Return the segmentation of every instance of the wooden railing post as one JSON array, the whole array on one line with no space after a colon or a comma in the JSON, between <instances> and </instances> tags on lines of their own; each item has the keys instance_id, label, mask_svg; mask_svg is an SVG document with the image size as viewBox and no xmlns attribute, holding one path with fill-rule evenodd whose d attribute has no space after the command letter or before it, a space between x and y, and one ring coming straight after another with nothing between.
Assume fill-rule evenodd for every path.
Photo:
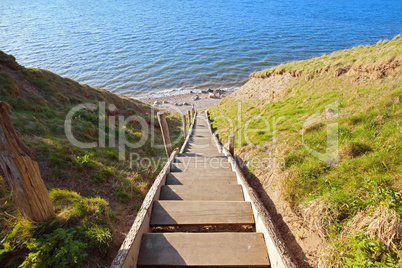
<instances>
[{"instance_id":1,"label":"wooden railing post","mask_svg":"<svg viewBox=\"0 0 402 268\"><path fill-rule=\"evenodd\" d=\"M9 114L11 110L9 105L0 101L0 166L5 176L5 179L11 188L14 202L16 207L25 218L37 222L42 222L55 215L53 207L46 187L40 175L39 167L28 148L20 141L12 124Z\"/></svg>"},{"instance_id":2,"label":"wooden railing post","mask_svg":"<svg viewBox=\"0 0 402 268\"><path fill-rule=\"evenodd\" d=\"M184 137L185 139L187 135L187 129L186 118L185 114L182 114L183 131Z\"/></svg>"},{"instance_id":3,"label":"wooden railing post","mask_svg":"<svg viewBox=\"0 0 402 268\"><path fill-rule=\"evenodd\" d=\"M189 126L191 126L191 120L192 122L191 118L192 120L191 116L191 112L192 111L188 110L188 116Z\"/></svg>"},{"instance_id":4,"label":"wooden railing post","mask_svg":"<svg viewBox=\"0 0 402 268\"><path fill-rule=\"evenodd\" d=\"M171 147L171 143L170 138L168 126L165 116L166 115L162 112L159 112L157 113L158 119L162 133L164 144L167 156L168 157L170 157L172 151Z\"/></svg>"},{"instance_id":5,"label":"wooden railing post","mask_svg":"<svg viewBox=\"0 0 402 268\"><path fill-rule=\"evenodd\" d=\"M234 155L234 144L235 136L234 134L230 134L229 137L229 152L230 152L233 157Z\"/></svg>"},{"instance_id":6,"label":"wooden railing post","mask_svg":"<svg viewBox=\"0 0 402 268\"><path fill-rule=\"evenodd\" d=\"M195 107L193 103L192 108L193 116L195 116Z\"/></svg>"}]
</instances>

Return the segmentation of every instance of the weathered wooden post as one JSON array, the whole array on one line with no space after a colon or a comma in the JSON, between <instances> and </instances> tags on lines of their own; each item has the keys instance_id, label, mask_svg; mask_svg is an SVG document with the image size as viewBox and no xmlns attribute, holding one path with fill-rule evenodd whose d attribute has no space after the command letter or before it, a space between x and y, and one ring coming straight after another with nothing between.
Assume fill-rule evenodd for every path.
<instances>
[{"instance_id":1,"label":"weathered wooden post","mask_svg":"<svg viewBox=\"0 0 402 268\"><path fill-rule=\"evenodd\" d=\"M9 105L0 101L0 166L4 173L7 182L11 188L15 205L22 215L26 218L33 221L40 222L44 221L51 217L55 216L55 214L47 189L40 175L39 167L28 148L20 141L12 124L9 114L11 110Z\"/></svg>"},{"instance_id":2,"label":"weathered wooden post","mask_svg":"<svg viewBox=\"0 0 402 268\"><path fill-rule=\"evenodd\" d=\"M162 112L158 112L157 114L159 123L161 128L163 139L167 156L168 157L170 157L172 151L171 147L171 143L170 138L168 126L165 116L166 115Z\"/></svg>"},{"instance_id":3,"label":"weathered wooden post","mask_svg":"<svg viewBox=\"0 0 402 268\"><path fill-rule=\"evenodd\" d=\"M193 103L192 108L193 116L195 116L195 107Z\"/></svg>"},{"instance_id":4,"label":"weathered wooden post","mask_svg":"<svg viewBox=\"0 0 402 268\"><path fill-rule=\"evenodd\" d=\"M186 118L185 114L182 114L183 131L184 137L185 139L187 136L187 129Z\"/></svg>"},{"instance_id":5,"label":"weathered wooden post","mask_svg":"<svg viewBox=\"0 0 402 268\"><path fill-rule=\"evenodd\" d=\"M188 116L189 126L191 126L191 120L192 122L191 118L192 120L191 116L191 112L192 111L188 110Z\"/></svg>"},{"instance_id":6,"label":"weathered wooden post","mask_svg":"<svg viewBox=\"0 0 402 268\"><path fill-rule=\"evenodd\" d=\"M234 155L234 144L235 136L234 134L230 134L229 137L229 152L230 152L233 157Z\"/></svg>"}]
</instances>

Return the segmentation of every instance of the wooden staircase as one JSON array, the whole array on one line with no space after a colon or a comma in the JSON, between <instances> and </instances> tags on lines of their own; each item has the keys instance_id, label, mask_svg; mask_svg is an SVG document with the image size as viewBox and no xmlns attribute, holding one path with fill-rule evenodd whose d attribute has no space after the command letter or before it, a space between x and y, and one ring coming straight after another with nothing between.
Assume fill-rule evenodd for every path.
<instances>
[{"instance_id":1,"label":"wooden staircase","mask_svg":"<svg viewBox=\"0 0 402 268\"><path fill-rule=\"evenodd\" d=\"M185 151L175 158L166 179L166 184L161 187L159 200L153 201L149 226L152 232L143 234L138 257L137 267L271 267L263 234L255 232L255 221L251 203L244 201L243 189L238 183L227 157L218 151L210 133L206 114L198 114L195 121L193 132Z\"/></svg>"}]
</instances>

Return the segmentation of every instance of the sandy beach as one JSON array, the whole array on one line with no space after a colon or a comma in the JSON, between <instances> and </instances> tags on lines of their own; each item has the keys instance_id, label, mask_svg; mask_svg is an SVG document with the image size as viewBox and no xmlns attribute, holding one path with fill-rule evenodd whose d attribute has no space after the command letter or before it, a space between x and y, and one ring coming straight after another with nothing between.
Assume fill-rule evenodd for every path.
<instances>
[{"instance_id":1,"label":"sandy beach","mask_svg":"<svg viewBox=\"0 0 402 268\"><path fill-rule=\"evenodd\" d=\"M190 93L182 94L152 98L143 98L139 100L150 104L158 108L166 109L166 110L184 113L191 109L192 105L194 104L196 110L201 110L206 109L214 105L218 104L220 100L234 92L232 91L215 90L210 92L205 91L201 91Z\"/></svg>"}]
</instances>

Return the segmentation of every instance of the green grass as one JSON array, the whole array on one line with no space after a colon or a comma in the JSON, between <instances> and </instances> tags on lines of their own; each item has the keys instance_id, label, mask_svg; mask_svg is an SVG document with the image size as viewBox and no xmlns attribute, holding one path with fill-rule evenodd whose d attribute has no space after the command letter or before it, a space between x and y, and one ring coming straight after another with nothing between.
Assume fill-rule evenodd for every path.
<instances>
[{"instance_id":1,"label":"green grass","mask_svg":"<svg viewBox=\"0 0 402 268\"><path fill-rule=\"evenodd\" d=\"M366 267L398 267L398 261L397 263L398 255L394 252L390 252L385 244L380 239L376 238L371 238L365 235L361 231L353 234L349 235L344 238L343 243L337 243L337 254L340 258L334 258L333 261L338 262L344 267L352 268L359 267L363 268Z\"/></svg>"},{"instance_id":2,"label":"green grass","mask_svg":"<svg viewBox=\"0 0 402 268\"><path fill-rule=\"evenodd\" d=\"M0 52L0 100L9 104L12 112L11 116L13 124L23 143L30 149L39 165L42 177L48 188L53 188L51 195L58 217L56 221L62 230L52 229L36 236L36 231L25 231L25 225L35 230L43 225L27 225L14 206L11 196L11 192L0 173L0 238L5 255L8 261L13 259L20 264L25 260L27 266L34 266L34 259L45 259L49 260L57 254L54 248L47 248L43 241L54 239L55 247L68 247L67 251L59 254L74 254L79 251L84 254L78 256L74 264L64 259L56 260L62 264L56 266L77 266L77 263L89 263L90 251L95 247L98 251L107 252L115 229L108 219L109 202L116 213L116 218L126 211L139 207L153 180L161 169L165 161L151 163L149 167L145 168L135 165L130 169L129 157L130 149L125 147L121 154L126 157L126 161L119 161L119 148L108 146L112 141L109 134L115 134L115 145L119 144L119 116L126 118L132 115L137 115L144 119L148 128L154 127L154 138L151 143L151 132L145 144L133 150L141 158L163 157L165 153L163 148L156 148L153 144L163 144L161 134L156 116L156 111L152 114L152 107L139 101L80 84L68 78L64 78L45 70L20 66L12 56ZM99 146L87 149L78 148L68 141L65 132L64 125L68 112L77 105L88 103L97 105L101 103L114 104L117 108L118 114L111 114L106 108L106 115L99 114L99 109L83 109L74 114L72 121L72 132L77 140L85 143L98 142L102 128L99 121L104 115L105 127L105 147ZM170 131L172 141L177 141L172 147L180 147L184 140L181 136L181 116L165 111ZM139 122L130 122L122 131L127 141L138 142L145 134ZM17 224L27 235L12 236ZM54 262L35 264L42 267L55 267ZM59 238L63 235L68 237L65 242ZM15 262L10 262L10 267L14 267ZM110 129L113 124L115 130Z\"/></svg>"},{"instance_id":3,"label":"green grass","mask_svg":"<svg viewBox=\"0 0 402 268\"><path fill-rule=\"evenodd\" d=\"M9 95L14 96L18 94L18 88L12 76L5 72L0 70L0 95Z\"/></svg>"},{"instance_id":4,"label":"green grass","mask_svg":"<svg viewBox=\"0 0 402 268\"><path fill-rule=\"evenodd\" d=\"M93 250L98 250L106 253L113 239L112 222L109 217L110 213L110 208L108 202L100 197L90 198L86 198L73 191L56 189L52 189L49 194L55 208L56 216L43 223L31 223L21 219L3 240L0 246L0 260L4 267L56 267L83 266L84 264L91 265L86 258L90 255Z\"/></svg>"},{"instance_id":5,"label":"green grass","mask_svg":"<svg viewBox=\"0 0 402 268\"><path fill-rule=\"evenodd\" d=\"M400 59L402 52L401 43L402 45L402 38L399 35L390 41L386 40L380 41L375 45L360 46L355 48L334 52L329 55L323 55L320 57L299 61L286 63L264 70L250 74L250 77L262 78L277 74L289 73L298 77L305 75L310 79L323 72L329 72L334 75L338 76L349 70L355 71L360 70L368 73L374 71L379 67L383 67L391 65L397 60Z\"/></svg>"},{"instance_id":6,"label":"green grass","mask_svg":"<svg viewBox=\"0 0 402 268\"><path fill-rule=\"evenodd\" d=\"M209 109L214 128L219 131L221 139L226 142L230 133L236 134L236 151L249 154L249 158L261 159L269 153L265 148L276 148L277 162L281 161L279 174L283 179L283 194L295 212L299 213L314 200L324 200L332 218L323 225L324 231L330 244L340 239L340 233L348 222L352 221L358 212L385 205L396 212L401 217L402 166L400 162L402 151L401 115L402 83L400 74L402 38L397 37L390 41L380 42L373 46L358 47L313 59L285 64L251 75L251 77L265 77L286 72L297 74L278 101L268 103L265 99L242 100L241 94L230 96L221 101L219 105ZM337 164L322 161L312 154L311 149L324 155L327 147L327 129L333 126L337 127ZM342 264L357 263L363 254L350 254L347 260L340 256L331 256L334 263ZM330 106L338 112L338 117L322 121L322 113ZM351 70L348 74L335 75L330 70L335 67ZM400 258L394 249L384 249L393 261ZM315 115L319 119L303 128L303 124ZM372 75L383 67L387 72L380 76ZM401 236L393 240L397 246L401 248ZM352 240L342 241L349 244L345 247L354 247ZM356 252L365 249L362 245ZM373 251L369 246L365 252ZM242 110L239 115L239 102ZM338 230L335 234L332 229Z\"/></svg>"}]
</instances>

